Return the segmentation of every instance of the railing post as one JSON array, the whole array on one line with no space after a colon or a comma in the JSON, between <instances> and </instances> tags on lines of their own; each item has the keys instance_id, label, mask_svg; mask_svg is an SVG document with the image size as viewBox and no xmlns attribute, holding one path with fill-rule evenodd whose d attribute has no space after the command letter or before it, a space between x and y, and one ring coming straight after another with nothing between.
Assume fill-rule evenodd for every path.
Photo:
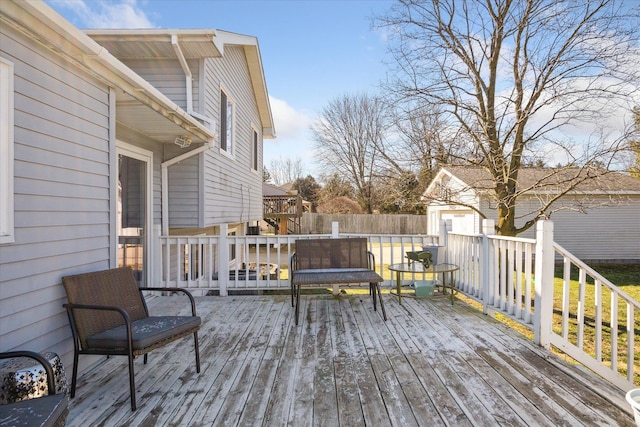
<instances>
[{"instance_id":1,"label":"railing post","mask_svg":"<svg viewBox=\"0 0 640 427\"><path fill-rule=\"evenodd\" d=\"M444 261L439 261L440 263L444 262L445 263L449 262L450 257L448 247L448 233L452 231L452 221L449 219L441 219L439 223L439 230L438 241L437 245L441 247L444 257Z\"/></svg>"},{"instance_id":2,"label":"railing post","mask_svg":"<svg viewBox=\"0 0 640 427\"><path fill-rule=\"evenodd\" d=\"M338 221L334 221L330 224L332 225L332 229L331 238L339 238L339 223Z\"/></svg>"},{"instance_id":3,"label":"railing post","mask_svg":"<svg viewBox=\"0 0 640 427\"><path fill-rule=\"evenodd\" d=\"M220 232L218 244L219 257L218 258L218 274L219 296L228 296L227 286L229 279L229 260L230 256L229 252L228 231L228 224L220 224Z\"/></svg>"},{"instance_id":4,"label":"railing post","mask_svg":"<svg viewBox=\"0 0 640 427\"><path fill-rule=\"evenodd\" d=\"M162 233L162 226L156 223L153 227L153 234L152 255L150 259L153 260L149 278L148 279L149 286L166 286L166 283L162 283L162 267L163 263L162 258L162 244L163 240L161 239Z\"/></svg>"},{"instance_id":5,"label":"railing post","mask_svg":"<svg viewBox=\"0 0 640 427\"><path fill-rule=\"evenodd\" d=\"M535 266L534 279L535 277L535 307L533 323L534 331L534 342L544 348L549 349L553 322L554 284L554 269L553 222L546 220L539 220L536 225L536 243Z\"/></svg>"},{"instance_id":6,"label":"railing post","mask_svg":"<svg viewBox=\"0 0 640 427\"><path fill-rule=\"evenodd\" d=\"M483 219L482 224L482 237L481 258L478 263L480 270L480 297L482 301L484 315L489 313L488 305L493 303L492 287L490 281L491 262L490 257L491 257L490 242L488 236L495 234L495 220L491 219Z\"/></svg>"},{"instance_id":7,"label":"railing post","mask_svg":"<svg viewBox=\"0 0 640 427\"><path fill-rule=\"evenodd\" d=\"M339 223L338 221L334 221L330 224L332 225L332 229L331 238L339 238ZM335 296L339 295L339 284L333 284L332 289L332 294Z\"/></svg>"}]
</instances>

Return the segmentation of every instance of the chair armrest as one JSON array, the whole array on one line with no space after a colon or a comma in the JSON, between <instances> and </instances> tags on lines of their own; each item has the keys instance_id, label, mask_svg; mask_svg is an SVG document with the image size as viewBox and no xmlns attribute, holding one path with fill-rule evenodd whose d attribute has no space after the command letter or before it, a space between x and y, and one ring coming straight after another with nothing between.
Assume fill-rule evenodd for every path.
<instances>
[{"instance_id":1,"label":"chair armrest","mask_svg":"<svg viewBox=\"0 0 640 427\"><path fill-rule=\"evenodd\" d=\"M88 305L86 304L75 304L67 303L62 305L66 308L70 320L72 332L74 339L74 345L76 345L80 342L78 333L76 329L76 322L73 313L74 310L93 310L112 311L116 311L120 313L124 319L127 333L127 337L129 345L129 348L132 348L132 323L128 314L123 308L115 306Z\"/></svg>"},{"instance_id":2,"label":"chair armrest","mask_svg":"<svg viewBox=\"0 0 640 427\"><path fill-rule=\"evenodd\" d=\"M376 265L375 261L375 257L373 253L371 251L367 251L368 257L368 266L370 269L375 271L375 267Z\"/></svg>"},{"instance_id":3,"label":"chair armrest","mask_svg":"<svg viewBox=\"0 0 640 427\"><path fill-rule=\"evenodd\" d=\"M196 316L196 312L195 301L193 296L188 290L184 288L162 287L142 287L144 288L139 288L140 292L147 291L153 291L176 292L181 292L185 294L189 299L191 304L192 314L194 316Z\"/></svg>"},{"instance_id":4,"label":"chair armrest","mask_svg":"<svg viewBox=\"0 0 640 427\"><path fill-rule=\"evenodd\" d=\"M290 265L291 271L293 271L297 269L297 265L296 267L297 261L296 261L297 259L295 251L291 256L290 259Z\"/></svg>"}]
</instances>

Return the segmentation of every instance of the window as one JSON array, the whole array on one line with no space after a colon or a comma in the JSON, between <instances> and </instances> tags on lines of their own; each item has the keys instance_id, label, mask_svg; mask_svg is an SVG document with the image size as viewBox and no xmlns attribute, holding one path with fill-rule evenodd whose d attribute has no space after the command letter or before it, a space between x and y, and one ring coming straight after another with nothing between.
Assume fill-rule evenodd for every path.
<instances>
[{"instance_id":1,"label":"window","mask_svg":"<svg viewBox=\"0 0 640 427\"><path fill-rule=\"evenodd\" d=\"M14 64L0 57L0 244L14 242L14 205L13 182L13 174L14 114L13 106L14 89L13 85L14 71Z\"/></svg>"},{"instance_id":2,"label":"window","mask_svg":"<svg viewBox=\"0 0 640 427\"><path fill-rule=\"evenodd\" d=\"M233 153L234 125L234 103L222 89L221 91L221 96L220 139L220 145L221 149L231 154Z\"/></svg>"},{"instance_id":3,"label":"window","mask_svg":"<svg viewBox=\"0 0 640 427\"><path fill-rule=\"evenodd\" d=\"M258 140L258 132L254 129L252 129L252 134L253 138L252 145L252 169L257 171L258 169L258 149L259 145Z\"/></svg>"}]
</instances>

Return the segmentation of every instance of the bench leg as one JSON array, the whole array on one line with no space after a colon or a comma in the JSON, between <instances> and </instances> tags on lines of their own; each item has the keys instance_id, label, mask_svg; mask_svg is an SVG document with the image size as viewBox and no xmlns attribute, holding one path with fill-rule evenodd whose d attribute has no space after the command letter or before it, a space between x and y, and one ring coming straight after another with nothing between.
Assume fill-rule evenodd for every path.
<instances>
[{"instance_id":1,"label":"bench leg","mask_svg":"<svg viewBox=\"0 0 640 427\"><path fill-rule=\"evenodd\" d=\"M300 285L297 285L296 292L295 314L295 321L296 327L298 324L299 315L300 295Z\"/></svg>"},{"instance_id":2,"label":"bench leg","mask_svg":"<svg viewBox=\"0 0 640 427\"><path fill-rule=\"evenodd\" d=\"M196 369L197 373L200 373L200 361L199 348L198 337L198 333L196 330L194 333L194 347L196 362Z\"/></svg>"},{"instance_id":3,"label":"bench leg","mask_svg":"<svg viewBox=\"0 0 640 427\"><path fill-rule=\"evenodd\" d=\"M133 355L131 348L129 348L128 360L129 362L129 371L130 393L131 407L132 411L136 411L136 402L135 387L135 383Z\"/></svg>"}]
</instances>

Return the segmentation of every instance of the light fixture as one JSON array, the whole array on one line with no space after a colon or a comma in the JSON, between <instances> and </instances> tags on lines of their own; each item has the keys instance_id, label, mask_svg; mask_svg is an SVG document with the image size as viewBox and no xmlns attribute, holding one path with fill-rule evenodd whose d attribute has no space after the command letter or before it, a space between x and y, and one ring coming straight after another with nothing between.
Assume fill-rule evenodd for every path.
<instances>
[{"instance_id":1,"label":"light fixture","mask_svg":"<svg viewBox=\"0 0 640 427\"><path fill-rule=\"evenodd\" d=\"M180 147L183 148L189 147L191 145L192 141L188 136L179 136L175 139L174 143Z\"/></svg>"}]
</instances>

